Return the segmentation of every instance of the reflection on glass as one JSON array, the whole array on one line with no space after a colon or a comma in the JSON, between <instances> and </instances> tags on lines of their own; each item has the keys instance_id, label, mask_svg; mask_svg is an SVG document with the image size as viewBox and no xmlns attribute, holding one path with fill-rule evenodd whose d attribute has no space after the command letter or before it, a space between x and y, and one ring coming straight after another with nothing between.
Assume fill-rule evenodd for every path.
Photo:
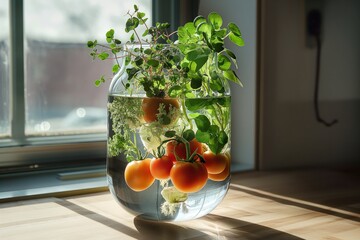
<instances>
[{"instance_id":1,"label":"reflection on glass","mask_svg":"<svg viewBox=\"0 0 360 240\"><path fill-rule=\"evenodd\" d=\"M9 28L9 7L8 0L0 0L0 138L7 137L10 135L10 108L9 99L10 95L9 94L10 90L9 85Z\"/></svg>"},{"instance_id":2,"label":"reflection on glass","mask_svg":"<svg viewBox=\"0 0 360 240\"><path fill-rule=\"evenodd\" d=\"M109 61L99 62L94 64L89 55L90 51L86 48L86 41L93 39L105 39L105 32L111 28L119 32L124 32L120 27L124 28L127 17L126 12L136 4L151 18L151 0L122 1L114 0L79 0L75 1L69 0L24 0L25 44L26 123L26 135L49 135L105 132L106 126L106 109L108 86L110 81L98 88L94 87L94 80L105 74L105 79L112 79L111 68L113 62ZM126 36L116 36L121 39L129 38Z\"/></svg>"}]
</instances>

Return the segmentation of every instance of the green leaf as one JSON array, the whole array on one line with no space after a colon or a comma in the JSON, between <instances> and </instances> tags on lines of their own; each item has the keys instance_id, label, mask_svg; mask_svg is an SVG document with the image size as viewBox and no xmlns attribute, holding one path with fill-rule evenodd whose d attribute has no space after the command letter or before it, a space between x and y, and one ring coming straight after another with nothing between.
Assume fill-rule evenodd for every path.
<instances>
[{"instance_id":1,"label":"green leaf","mask_svg":"<svg viewBox=\"0 0 360 240\"><path fill-rule=\"evenodd\" d=\"M238 84L242 86L241 82L234 71L232 70L228 70L223 73L223 74L225 78Z\"/></svg>"},{"instance_id":2,"label":"green leaf","mask_svg":"<svg viewBox=\"0 0 360 240\"><path fill-rule=\"evenodd\" d=\"M236 59L236 55L231 51L228 49L226 49L226 53L233 59Z\"/></svg>"},{"instance_id":3,"label":"green leaf","mask_svg":"<svg viewBox=\"0 0 360 240\"><path fill-rule=\"evenodd\" d=\"M149 33L149 29L146 29L142 35L144 37L148 35Z\"/></svg>"},{"instance_id":4,"label":"green leaf","mask_svg":"<svg viewBox=\"0 0 360 240\"><path fill-rule=\"evenodd\" d=\"M217 30L221 28L223 22L222 18L218 13L214 12L213 12L209 14L208 17L209 20L213 26L215 30Z\"/></svg>"},{"instance_id":5,"label":"green leaf","mask_svg":"<svg viewBox=\"0 0 360 240\"><path fill-rule=\"evenodd\" d=\"M100 87L101 81L97 79L96 81L95 79L95 84L98 88L99 85Z\"/></svg>"},{"instance_id":6,"label":"green leaf","mask_svg":"<svg viewBox=\"0 0 360 240\"><path fill-rule=\"evenodd\" d=\"M109 38L113 38L114 34L114 31L115 30L111 29L110 30L106 32L106 37Z\"/></svg>"},{"instance_id":7,"label":"green leaf","mask_svg":"<svg viewBox=\"0 0 360 240\"><path fill-rule=\"evenodd\" d=\"M139 9L138 6L134 4L134 9L136 13Z\"/></svg>"},{"instance_id":8,"label":"green leaf","mask_svg":"<svg viewBox=\"0 0 360 240\"><path fill-rule=\"evenodd\" d=\"M139 71L139 69L137 68L129 68L127 69L126 70L126 71L128 75L128 80L131 80Z\"/></svg>"},{"instance_id":9,"label":"green leaf","mask_svg":"<svg viewBox=\"0 0 360 240\"><path fill-rule=\"evenodd\" d=\"M220 52L224 49L224 41L222 39L218 38L214 39L211 40L211 45L212 45L214 50L219 53Z\"/></svg>"},{"instance_id":10,"label":"green leaf","mask_svg":"<svg viewBox=\"0 0 360 240\"><path fill-rule=\"evenodd\" d=\"M190 61L194 61L201 53L199 50L195 49L195 50L190 51L186 54L186 58Z\"/></svg>"},{"instance_id":11,"label":"green leaf","mask_svg":"<svg viewBox=\"0 0 360 240\"><path fill-rule=\"evenodd\" d=\"M228 136L225 131L220 131L218 140L220 144L224 146L226 143L227 145L228 140Z\"/></svg>"},{"instance_id":12,"label":"green leaf","mask_svg":"<svg viewBox=\"0 0 360 240\"><path fill-rule=\"evenodd\" d=\"M213 103L213 99L198 99L194 98L196 99L186 99L185 101L185 105L188 110L192 111L196 111L202 109L207 106L211 105Z\"/></svg>"},{"instance_id":13,"label":"green leaf","mask_svg":"<svg viewBox=\"0 0 360 240\"><path fill-rule=\"evenodd\" d=\"M210 133L206 132L203 132L199 130L197 131L195 136L198 141L204 143L208 143L210 139L211 135L210 137Z\"/></svg>"},{"instance_id":14,"label":"green leaf","mask_svg":"<svg viewBox=\"0 0 360 240\"><path fill-rule=\"evenodd\" d=\"M114 43L117 44L121 44L121 40L118 39L114 39Z\"/></svg>"},{"instance_id":15,"label":"green leaf","mask_svg":"<svg viewBox=\"0 0 360 240\"><path fill-rule=\"evenodd\" d=\"M239 46L244 46L244 40L240 37L236 35L231 32L229 35L229 39L234 43Z\"/></svg>"},{"instance_id":16,"label":"green leaf","mask_svg":"<svg viewBox=\"0 0 360 240\"><path fill-rule=\"evenodd\" d=\"M190 63L190 69L194 72L196 72L200 70L204 65L207 61L208 59L208 55L206 54L200 54L202 55L197 55L195 59Z\"/></svg>"},{"instance_id":17,"label":"green leaf","mask_svg":"<svg viewBox=\"0 0 360 240\"><path fill-rule=\"evenodd\" d=\"M226 36L227 32L227 29L225 28L218 30L215 31L215 35L220 38L222 39Z\"/></svg>"},{"instance_id":18,"label":"green leaf","mask_svg":"<svg viewBox=\"0 0 360 240\"><path fill-rule=\"evenodd\" d=\"M133 32L132 35L130 37L130 41L133 42L134 42L135 38L135 36Z\"/></svg>"},{"instance_id":19,"label":"green leaf","mask_svg":"<svg viewBox=\"0 0 360 240\"><path fill-rule=\"evenodd\" d=\"M203 23L200 23L200 25L198 25L196 30L198 31L196 32L203 33L210 39L211 37L211 33L212 29L211 25L205 22L201 22Z\"/></svg>"},{"instance_id":20,"label":"green leaf","mask_svg":"<svg viewBox=\"0 0 360 240\"><path fill-rule=\"evenodd\" d=\"M231 32L235 35L239 37L241 37L241 33L239 28L236 24L231 22L231 23L228 24L228 27Z\"/></svg>"},{"instance_id":21,"label":"green leaf","mask_svg":"<svg viewBox=\"0 0 360 240\"><path fill-rule=\"evenodd\" d=\"M149 55L153 52L152 51L150 48L148 48L144 50L144 53L148 55Z\"/></svg>"},{"instance_id":22,"label":"green leaf","mask_svg":"<svg viewBox=\"0 0 360 240\"><path fill-rule=\"evenodd\" d=\"M104 76L101 76L100 79L95 80L95 84L97 87L101 85L101 83L104 83L105 81L105 80Z\"/></svg>"},{"instance_id":23,"label":"green leaf","mask_svg":"<svg viewBox=\"0 0 360 240\"><path fill-rule=\"evenodd\" d=\"M141 19L145 16L145 13L141 12L137 12L137 16L140 20Z\"/></svg>"},{"instance_id":24,"label":"green leaf","mask_svg":"<svg viewBox=\"0 0 360 240\"><path fill-rule=\"evenodd\" d=\"M117 73L118 72L120 68L118 64L114 64L112 68L112 72L115 73Z\"/></svg>"},{"instance_id":25,"label":"green leaf","mask_svg":"<svg viewBox=\"0 0 360 240\"><path fill-rule=\"evenodd\" d=\"M98 57L99 59L104 60L108 58L109 56L110 55L106 52L103 52L99 54Z\"/></svg>"},{"instance_id":26,"label":"green leaf","mask_svg":"<svg viewBox=\"0 0 360 240\"><path fill-rule=\"evenodd\" d=\"M200 131L204 132L208 130L210 126L210 122L208 118L204 115L200 115L194 119L197 126Z\"/></svg>"},{"instance_id":27,"label":"green leaf","mask_svg":"<svg viewBox=\"0 0 360 240\"><path fill-rule=\"evenodd\" d=\"M159 65L159 61L154 59L150 59L147 61L148 65L149 65L153 67L157 67Z\"/></svg>"},{"instance_id":28,"label":"green leaf","mask_svg":"<svg viewBox=\"0 0 360 240\"><path fill-rule=\"evenodd\" d=\"M114 31L115 30L111 29L110 30L106 32L106 40L108 43L112 43L111 42L114 36Z\"/></svg>"},{"instance_id":29,"label":"green leaf","mask_svg":"<svg viewBox=\"0 0 360 240\"><path fill-rule=\"evenodd\" d=\"M139 56L137 56L134 60L135 64L138 66L142 65L143 63L143 59Z\"/></svg>"},{"instance_id":30,"label":"green leaf","mask_svg":"<svg viewBox=\"0 0 360 240\"><path fill-rule=\"evenodd\" d=\"M189 142L195 138L195 132L194 134L193 130L189 129L185 131L184 130L182 137L188 141L189 141Z\"/></svg>"},{"instance_id":31,"label":"green leaf","mask_svg":"<svg viewBox=\"0 0 360 240\"><path fill-rule=\"evenodd\" d=\"M198 27L201 23L206 22L206 19L202 16L200 15L196 17L193 22L195 27Z\"/></svg>"},{"instance_id":32,"label":"green leaf","mask_svg":"<svg viewBox=\"0 0 360 240\"><path fill-rule=\"evenodd\" d=\"M126 26L125 31L127 32L131 32L129 31L133 30L138 27L139 23L139 19L135 17L132 17L128 19L126 23Z\"/></svg>"},{"instance_id":33,"label":"green leaf","mask_svg":"<svg viewBox=\"0 0 360 240\"><path fill-rule=\"evenodd\" d=\"M87 47L90 48L94 48L95 46L93 41L88 41L87 43Z\"/></svg>"},{"instance_id":34,"label":"green leaf","mask_svg":"<svg viewBox=\"0 0 360 240\"><path fill-rule=\"evenodd\" d=\"M170 88L168 91L168 95L173 98L180 96L182 92L182 87L178 85L175 85L171 87Z\"/></svg>"},{"instance_id":35,"label":"green leaf","mask_svg":"<svg viewBox=\"0 0 360 240\"><path fill-rule=\"evenodd\" d=\"M139 23L142 25L144 25L148 19L149 18L143 18L139 20ZM147 28L147 30L148 30L148 29Z\"/></svg>"},{"instance_id":36,"label":"green leaf","mask_svg":"<svg viewBox=\"0 0 360 240\"><path fill-rule=\"evenodd\" d=\"M190 85L192 89L197 89L201 87L202 85L202 79L200 78L192 78L191 81Z\"/></svg>"},{"instance_id":37,"label":"green leaf","mask_svg":"<svg viewBox=\"0 0 360 240\"><path fill-rule=\"evenodd\" d=\"M218 58L218 66L221 70L225 71L229 70L231 66L231 62L228 57L227 57L223 55L219 55Z\"/></svg>"},{"instance_id":38,"label":"green leaf","mask_svg":"<svg viewBox=\"0 0 360 240\"><path fill-rule=\"evenodd\" d=\"M184 27L187 32L187 33L189 37L193 36L194 33L195 35L196 29L193 22L189 22L185 24Z\"/></svg>"},{"instance_id":39,"label":"green leaf","mask_svg":"<svg viewBox=\"0 0 360 240\"><path fill-rule=\"evenodd\" d=\"M171 138L175 136L176 135L176 131L171 131L173 130L165 132L164 136L168 138Z\"/></svg>"}]
</instances>

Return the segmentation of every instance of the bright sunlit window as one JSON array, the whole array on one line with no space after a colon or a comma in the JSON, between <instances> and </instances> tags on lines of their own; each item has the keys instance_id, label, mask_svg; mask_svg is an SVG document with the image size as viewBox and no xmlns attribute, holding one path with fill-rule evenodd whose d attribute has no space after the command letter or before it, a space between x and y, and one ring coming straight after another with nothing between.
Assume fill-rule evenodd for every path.
<instances>
[{"instance_id":1,"label":"bright sunlit window","mask_svg":"<svg viewBox=\"0 0 360 240\"><path fill-rule=\"evenodd\" d=\"M94 81L104 74L111 78L112 61L94 62L90 56L86 44L88 40L98 39L105 40L105 32L111 28L118 32L124 32L127 11L136 3L151 20L152 12L152 0L146 0L35 0L0 0L0 138L0 161L10 161L9 158L12 147L67 143L77 141L91 141L91 136L97 135L96 140L106 139L106 109L108 85L110 81L100 87L95 87ZM16 46L12 46L11 33L22 34L24 49L20 58L16 60L21 62L13 71L17 72L18 67L24 72L23 77L11 78L11 69L14 69L11 53ZM23 17L23 30L15 29L13 22L18 21ZM15 89L19 84L24 87L19 91ZM129 36L116 36L120 39L125 39ZM6 151L6 160L4 156L3 151Z\"/></svg>"}]
</instances>

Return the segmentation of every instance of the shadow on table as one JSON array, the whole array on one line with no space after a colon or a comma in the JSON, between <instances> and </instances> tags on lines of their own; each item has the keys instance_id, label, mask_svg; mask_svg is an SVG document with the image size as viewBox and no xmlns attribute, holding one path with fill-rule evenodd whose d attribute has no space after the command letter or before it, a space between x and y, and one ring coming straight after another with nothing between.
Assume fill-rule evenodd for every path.
<instances>
[{"instance_id":1,"label":"shadow on table","mask_svg":"<svg viewBox=\"0 0 360 240\"><path fill-rule=\"evenodd\" d=\"M210 214L198 220L194 220L190 222L193 227L186 227L180 222L179 224L175 223L171 223L157 222L144 219L139 216L135 217L134 224L141 236L139 239L156 239L163 240L190 239L194 240L207 239L247 239L258 240L262 239L291 240L296 240L303 239L293 235L260 225L240 220L213 214Z\"/></svg>"},{"instance_id":2,"label":"shadow on table","mask_svg":"<svg viewBox=\"0 0 360 240\"><path fill-rule=\"evenodd\" d=\"M118 231L136 239L147 239L166 240L189 239L195 240L206 239L242 239L261 240L265 239L270 240L274 239L279 240L296 240L303 239L293 235L260 225L228 217L213 214L209 214L197 220L193 220L188 222L173 223L167 222L158 222L144 219L140 216L134 217L134 224L137 230L125 225L120 222L114 220L83 207L69 201L57 201L56 203L73 211L80 215Z\"/></svg>"}]
</instances>

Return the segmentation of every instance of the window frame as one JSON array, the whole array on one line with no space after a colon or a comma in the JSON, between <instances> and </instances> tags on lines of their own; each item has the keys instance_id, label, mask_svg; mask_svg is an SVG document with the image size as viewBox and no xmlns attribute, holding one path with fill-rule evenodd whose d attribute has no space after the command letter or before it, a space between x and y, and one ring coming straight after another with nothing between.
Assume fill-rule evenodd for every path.
<instances>
[{"instance_id":1,"label":"window frame","mask_svg":"<svg viewBox=\"0 0 360 240\"><path fill-rule=\"evenodd\" d=\"M26 119L25 112L25 77L24 44L24 4L23 0L9 0L9 20L10 24L9 49L9 82L10 92L10 137L6 137L0 140L0 173L9 173L13 172L37 170L51 168L51 164L57 165L60 163L71 166L98 164L104 164L106 156L106 133L97 133L55 136L44 136L34 137L25 135L25 123Z\"/></svg>"},{"instance_id":2,"label":"window frame","mask_svg":"<svg viewBox=\"0 0 360 240\"><path fill-rule=\"evenodd\" d=\"M106 159L106 133L100 133L78 134L58 136L44 136L34 137L25 135L25 87L24 30L24 0L9 0L9 17L10 25L9 48L9 58L10 116L10 137L6 138L0 139L0 174L9 173L17 173L68 167L89 166L93 165L104 166ZM180 18L179 14L169 15L168 8L172 9L170 13L175 13L179 8L180 0L152 0L152 18L153 22L164 21L170 22L175 30L180 22Z\"/></svg>"}]
</instances>

